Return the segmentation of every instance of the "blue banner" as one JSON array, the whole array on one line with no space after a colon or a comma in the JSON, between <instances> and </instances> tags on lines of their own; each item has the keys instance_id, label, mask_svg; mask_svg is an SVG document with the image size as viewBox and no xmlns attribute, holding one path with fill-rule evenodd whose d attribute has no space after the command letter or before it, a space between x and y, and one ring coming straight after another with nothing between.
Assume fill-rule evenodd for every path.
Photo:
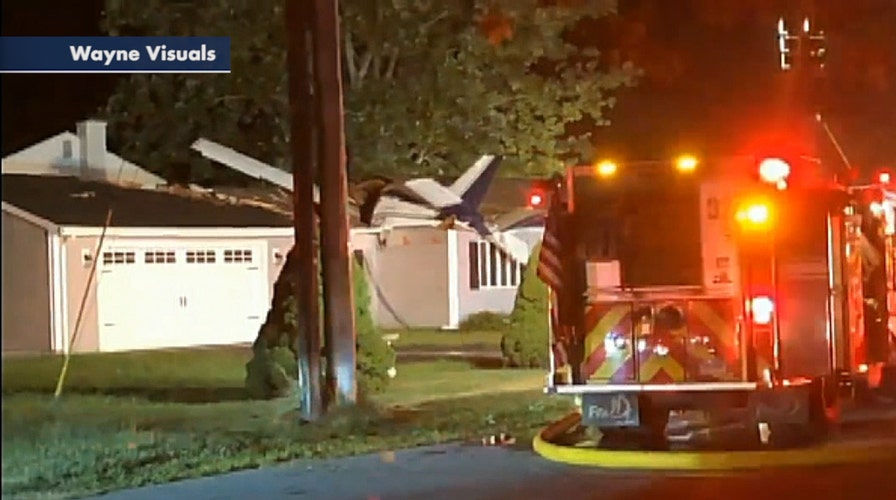
<instances>
[{"instance_id":1,"label":"blue banner","mask_svg":"<svg viewBox=\"0 0 896 500\"><path fill-rule=\"evenodd\" d=\"M0 37L0 73L229 73L231 63L229 37Z\"/></svg>"}]
</instances>

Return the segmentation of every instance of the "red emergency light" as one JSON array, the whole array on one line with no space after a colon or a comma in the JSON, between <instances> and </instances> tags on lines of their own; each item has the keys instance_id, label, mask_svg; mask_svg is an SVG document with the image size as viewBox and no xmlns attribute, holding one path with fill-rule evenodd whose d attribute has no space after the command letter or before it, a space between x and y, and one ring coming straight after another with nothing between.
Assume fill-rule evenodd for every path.
<instances>
[{"instance_id":1,"label":"red emergency light","mask_svg":"<svg viewBox=\"0 0 896 500\"><path fill-rule=\"evenodd\" d=\"M534 192L530 194L528 200L528 205L532 208L540 207L544 202L544 195L540 192Z\"/></svg>"},{"instance_id":2,"label":"red emergency light","mask_svg":"<svg viewBox=\"0 0 896 500\"><path fill-rule=\"evenodd\" d=\"M892 176L889 170L882 170L877 173L877 182L880 184L891 184Z\"/></svg>"}]
</instances>

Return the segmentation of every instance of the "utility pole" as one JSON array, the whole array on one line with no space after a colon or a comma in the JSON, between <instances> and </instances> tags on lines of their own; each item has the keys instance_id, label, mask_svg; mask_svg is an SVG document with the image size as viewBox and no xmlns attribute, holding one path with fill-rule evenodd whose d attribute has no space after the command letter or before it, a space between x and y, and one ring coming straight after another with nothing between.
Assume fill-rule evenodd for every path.
<instances>
[{"instance_id":1,"label":"utility pole","mask_svg":"<svg viewBox=\"0 0 896 500\"><path fill-rule=\"evenodd\" d=\"M327 406L356 403L357 391L355 372L356 366L356 340L352 275L350 266L347 209L347 177L343 120L343 97L340 47L339 0L311 0L313 5L314 63L315 91L318 129L318 157L320 161L321 205L321 241L323 276L325 345L327 361Z\"/></svg>"},{"instance_id":2,"label":"utility pole","mask_svg":"<svg viewBox=\"0 0 896 500\"><path fill-rule=\"evenodd\" d=\"M311 53L312 49L311 28L311 9L308 1L298 0L286 0L284 12L286 32L290 120L290 149L293 173L294 245L292 258L295 262L292 279L297 309L297 345L302 418L314 422L323 412L321 385L319 309L318 274L314 203L313 196L315 157L313 145L314 97L312 91Z\"/></svg>"}]
</instances>

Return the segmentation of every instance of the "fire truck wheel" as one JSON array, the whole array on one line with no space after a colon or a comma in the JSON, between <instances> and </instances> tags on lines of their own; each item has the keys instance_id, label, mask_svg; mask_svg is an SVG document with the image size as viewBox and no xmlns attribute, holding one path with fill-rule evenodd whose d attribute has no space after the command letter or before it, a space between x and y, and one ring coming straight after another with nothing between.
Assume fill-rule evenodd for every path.
<instances>
[{"instance_id":1,"label":"fire truck wheel","mask_svg":"<svg viewBox=\"0 0 896 500\"><path fill-rule=\"evenodd\" d=\"M809 401L808 421L800 423L774 422L767 422L767 443L763 443L763 447L771 449L784 449L810 446L824 440L831 434L835 425L833 413L836 413L836 398L833 402L828 400L825 380L819 379L814 382ZM762 433L757 423L757 438Z\"/></svg>"}]
</instances>

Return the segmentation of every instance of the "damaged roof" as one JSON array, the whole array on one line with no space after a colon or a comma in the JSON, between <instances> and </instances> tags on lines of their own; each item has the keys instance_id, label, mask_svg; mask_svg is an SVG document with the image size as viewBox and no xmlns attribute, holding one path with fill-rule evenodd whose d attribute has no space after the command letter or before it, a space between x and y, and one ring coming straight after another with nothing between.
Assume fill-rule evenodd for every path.
<instances>
[{"instance_id":1,"label":"damaged roof","mask_svg":"<svg viewBox=\"0 0 896 500\"><path fill-rule=\"evenodd\" d=\"M104 225L108 209L112 206L112 227L292 227L292 221L288 214L272 208L254 205L235 199L228 199L210 194L175 188L163 189L139 189L80 179L75 177L4 174L2 178L2 200L20 209L59 225L98 227Z\"/></svg>"}]
</instances>

